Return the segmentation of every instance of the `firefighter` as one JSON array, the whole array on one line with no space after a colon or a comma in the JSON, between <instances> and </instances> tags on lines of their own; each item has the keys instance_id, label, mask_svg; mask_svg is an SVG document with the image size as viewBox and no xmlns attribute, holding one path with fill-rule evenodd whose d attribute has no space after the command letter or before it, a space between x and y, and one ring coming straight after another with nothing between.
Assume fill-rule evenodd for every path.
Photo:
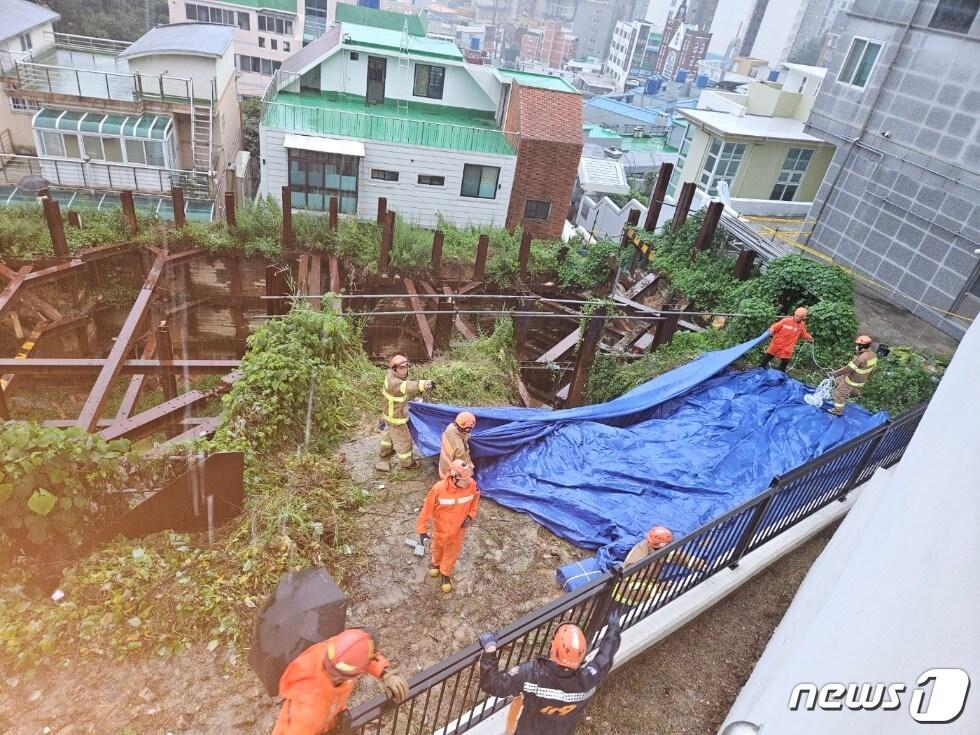
<instances>
[{"instance_id":1,"label":"firefighter","mask_svg":"<svg viewBox=\"0 0 980 735\"><path fill-rule=\"evenodd\" d=\"M672 543L674 538L672 531L663 526L654 526L647 533L643 539L634 546L622 564L627 568L637 563L656 551L665 547ZM699 570L704 568L705 561L678 549L672 551L662 560L661 565L664 561L672 564L685 566L692 569ZM656 578L656 574L652 574L650 578Z\"/></svg>"},{"instance_id":2,"label":"firefighter","mask_svg":"<svg viewBox=\"0 0 980 735\"><path fill-rule=\"evenodd\" d=\"M479 490L472 476L472 468L461 460L453 460L448 476L439 481L430 489L417 520L416 529L421 543L430 538L427 527L431 518L433 524L432 543L432 561L429 572L430 577L437 577L441 574L441 590L449 594L452 590L451 575L461 549L466 530L476 518L479 498Z\"/></svg>"},{"instance_id":3,"label":"firefighter","mask_svg":"<svg viewBox=\"0 0 980 735\"><path fill-rule=\"evenodd\" d=\"M479 638L484 651L480 661L480 683L483 690L496 697L515 696L507 722L517 722L512 735L571 735L582 718L588 703L610 670L620 642L620 622L618 610L614 609L608 616L606 631L591 662L582 666L589 646L586 636L579 626L569 623L562 624L555 633L548 658L540 657L511 668L505 672L498 671L497 641L492 633L481 634Z\"/></svg>"},{"instance_id":4,"label":"firefighter","mask_svg":"<svg viewBox=\"0 0 980 735\"><path fill-rule=\"evenodd\" d=\"M808 314L808 310L804 307L799 307L794 312L794 316L784 318L770 326L769 331L772 337L760 363L760 367L767 368L774 357L781 360L777 369L785 373L788 365L793 355L794 348L800 338L812 342L813 338L807 330L804 321Z\"/></svg>"},{"instance_id":5,"label":"firefighter","mask_svg":"<svg viewBox=\"0 0 980 735\"><path fill-rule=\"evenodd\" d=\"M383 421L384 428L380 443L380 457L385 460L395 455L400 466L406 470L419 465L413 458L412 439L408 426L408 400L434 389L434 382L428 380L408 381L409 360L404 355L395 355L389 361L389 369L386 374L382 390L382 396L384 400ZM387 469L387 464L383 462L378 465L379 470Z\"/></svg>"},{"instance_id":6,"label":"firefighter","mask_svg":"<svg viewBox=\"0 0 980 735\"><path fill-rule=\"evenodd\" d=\"M471 412L465 411L458 414L455 419L444 431L441 438L441 449L439 463L439 474L441 478L445 478L449 472L453 461L457 459L464 461L469 466L473 466L470 453L469 442L470 435L476 423L476 418Z\"/></svg>"},{"instance_id":7,"label":"firefighter","mask_svg":"<svg viewBox=\"0 0 980 735\"><path fill-rule=\"evenodd\" d=\"M872 339L869 335L860 335L855 341L855 356L848 364L832 373L835 380L835 388L831 397L835 407L828 412L834 415L839 416L843 415L845 406L849 397L857 397L870 376L877 367L877 355L871 351Z\"/></svg>"},{"instance_id":8,"label":"firefighter","mask_svg":"<svg viewBox=\"0 0 980 735\"><path fill-rule=\"evenodd\" d=\"M283 703L272 735L320 735L330 730L347 709L347 702L360 675L368 674L381 680L388 698L400 702L408 697L409 689L406 680L394 672L394 668L377 650L377 643L373 633L361 628L350 628L333 637L309 647L293 660L284 671L279 681L279 695Z\"/></svg>"}]
</instances>

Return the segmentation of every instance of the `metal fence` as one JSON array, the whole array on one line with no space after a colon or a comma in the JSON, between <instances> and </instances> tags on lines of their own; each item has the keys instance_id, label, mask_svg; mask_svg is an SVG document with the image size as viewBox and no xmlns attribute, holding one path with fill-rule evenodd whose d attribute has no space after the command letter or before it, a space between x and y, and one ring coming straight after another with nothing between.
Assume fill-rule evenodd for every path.
<instances>
[{"instance_id":1,"label":"metal fence","mask_svg":"<svg viewBox=\"0 0 980 735\"><path fill-rule=\"evenodd\" d=\"M544 654L557 627L567 621L578 623L595 645L612 604L622 605L623 629L631 627L724 569L737 567L741 558L831 503L843 500L856 485L868 479L877 468L892 465L901 458L926 408L922 406L853 439L790 472L774 479L767 491L629 568L620 580L609 574L519 619L499 633L501 663L507 668ZM358 735L416 735L423 733L454 735L465 732L506 705L506 701L486 695L479 689L479 646L474 643L412 678L409 699L397 705L379 696L354 708L341 731Z\"/></svg>"}]
</instances>

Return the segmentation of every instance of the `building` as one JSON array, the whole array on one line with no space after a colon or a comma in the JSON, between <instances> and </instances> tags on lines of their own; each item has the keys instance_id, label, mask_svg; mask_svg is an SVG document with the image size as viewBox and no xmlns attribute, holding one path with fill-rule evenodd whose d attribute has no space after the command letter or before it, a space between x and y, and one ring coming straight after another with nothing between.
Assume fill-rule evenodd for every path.
<instances>
[{"instance_id":1,"label":"building","mask_svg":"<svg viewBox=\"0 0 980 735\"><path fill-rule=\"evenodd\" d=\"M977 5L949 0L918 3L913 14L906 4L885 5L867 0L855 0L850 11L839 14L834 31L838 36L830 68L807 125L807 130L839 148L809 215L813 229L808 243L869 280L887 297L954 336L960 336L980 309L980 185L980 144L977 112L980 108L980 80L974 72L980 65L980 16Z\"/></svg>"},{"instance_id":2,"label":"building","mask_svg":"<svg viewBox=\"0 0 980 735\"><path fill-rule=\"evenodd\" d=\"M675 12L668 17L659 50L659 54L654 69L655 73L669 80L681 80L696 71L699 63L705 56L711 39L711 33L707 29L687 22L687 9L686 0L682 0L681 4Z\"/></svg>"},{"instance_id":3,"label":"building","mask_svg":"<svg viewBox=\"0 0 980 735\"><path fill-rule=\"evenodd\" d=\"M60 18L58 14L48 9L25 0L1 0L0 7L4 20L0 36L0 71L4 76L16 73L16 62L29 60L33 54L41 54L54 45L53 23ZM0 85L0 153L34 153L34 142L31 121L34 114L40 107L35 101L21 96L12 88L8 94L7 85Z\"/></svg>"},{"instance_id":4,"label":"building","mask_svg":"<svg viewBox=\"0 0 980 735\"><path fill-rule=\"evenodd\" d=\"M706 197L719 197L740 213L776 217L805 215L823 179L835 150L834 146L804 131L804 122L808 116L824 70L804 67L788 70L785 83L752 82L744 94L706 90L699 98L697 109L680 109L678 113L688 124L675 169L668 187L668 197L675 200L682 183L693 182Z\"/></svg>"},{"instance_id":5,"label":"building","mask_svg":"<svg viewBox=\"0 0 980 735\"><path fill-rule=\"evenodd\" d=\"M788 52L787 41L798 15L806 10L800 6L807 5L808 0L755 0L755 4L749 18L747 27L742 39L740 55L764 59L774 65L785 60Z\"/></svg>"},{"instance_id":6,"label":"building","mask_svg":"<svg viewBox=\"0 0 980 735\"><path fill-rule=\"evenodd\" d=\"M170 22L193 21L227 25L235 28L235 64L239 74L239 90L242 95L262 96L272 76L284 60L308 43L322 35L328 25L336 20L356 23L362 8L353 0L171 0L169 4ZM410 6L398 6L394 14L408 14L412 29L425 28L428 21L424 10ZM393 18L400 31L404 20Z\"/></svg>"},{"instance_id":7,"label":"building","mask_svg":"<svg viewBox=\"0 0 980 735\"><path fill-rule=\"evenodd\" d=\"M578 40L572 33L570 29L563 27L560 22L553 20L548 20L539 28L529 28L524 30L520 40L520 49L518 58L521 63L538 63L550 68L561 68L570 60L575 57Z\"/></svg>"},{"instance_id":8,"label":"building","mask_svg":"<svg viewBox=\"0 0 980 735\"><path fill-rule=\"evenodd\" d=\"M650 34L652 30L652 24L646 21L618 21L614 29L612 40L603 70L604 73L616 81L616 91L624 91L627 81L633 76L634 72L640 72L644 61ZM642 80L636 79L637 85Z\"/></svg>"},{"instance_id":9,"label":"building","mask_svg":"<svg viewBox=\"0 0 980 735\"><path fill-rule=\"evenodd\" d=\"M799 56L806 59L803 63L818 63L828 33L838 12L849 4L850 0L805 0L799 7L785 44L781 58L794 62Z\"/></svg>"},{"instance_id":10,"label":"building","mask_svg":"<svg viewBox=\"0 0 980 735\"><path fill-rule=\"evenodd\" d=\"M632 20L636 13L636 0L579 0L572 29L578 40L577 58L604 60L607 56L614 28L618 20Z\"/></svg>"},{"instance_id":11,"label":"building","mask_svg":"<svg viewBox=\"0 0 980 735\"><path fill-rule=\"evenodd\" d=\"M323 212L335 197L342 213L374 220L380 197L406 220L434 227L441 218L462 225L524 226L543 238L561 235L582 146L581 99L573 87L560 78L466 63L456 44L386 29L384 11L369 11L361 19L373 25L342 22L285 62L265 98L265 113L260 129L263 193L280 198L283 186L290 186L291 200L285 206Z\"/></svg>"},{"instance_id":12,"label":"building","mask_svg":"<svg viewBox=\"0 0 980 735\"><path fill-rule=\"evenodd\" d=\"M0 183L10 198L17 199L16 185L26 175L39 175L48 180L52 188L99 193L95 205L114 200L113 191L130 190L147 197L141 203L166 217L170 191L175 185L184 188L189 213L211 217L214 203L233 181L233 173L241 143L241 128L232 43L234 29L221 25L182 23L153 28L132 44L53 33L47 47L38 46L4 70L0 82L7 97L34 111L31 120L31 134L36 156L7 156L0 172ZM70 192L64 201L75 201Z\"/></svg>"}]
</instances>

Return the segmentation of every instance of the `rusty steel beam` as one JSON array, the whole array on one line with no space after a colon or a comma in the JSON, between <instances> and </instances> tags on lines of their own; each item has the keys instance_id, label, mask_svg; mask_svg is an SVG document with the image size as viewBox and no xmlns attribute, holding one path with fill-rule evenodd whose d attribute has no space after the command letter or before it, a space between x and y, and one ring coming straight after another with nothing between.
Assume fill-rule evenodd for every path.
<instances>
[{"instance_id":1,"label":"rusty steel beam","mask_svg":"<svg viewBox=\"0 0 980 735\"><path fill-rule=\"evenodd\" d=\"M225 206L226 222L229 227L236 227L236 200L234 191L227 191L225 194Z\"/></svg>"},{"instance_id":2,"label":"rusty steel beam","mask_svg":"<svg viewBox=\"0 0 980 735\"><path fill-rule=\"evenodd\" d=\"M284 251L292 247L293 241L292 215L291 196L291 188L288 186L283 186L281 190L282 212L282 233L281 237L282 247Z\"/></svg>"},{"instance_id":3,"label":"rusty steel beam","mask_svg":"<svg viewBox=\"0 0 980 735\"><path fill-rule=\"evenodd\" d=\"M433 279L441 279L442 256L444 244L444 233L440 230L436 230L433 235L431 255L431 270Z\"/></svg>"},{"instance_id":4,"label":"rusty steel beam","mask_svg":"<svg viewBox=\"0 0 980 735\"><path fill-rule=\"evenodd\" d=\"M518 277L522 281L526 279L528 274L528 268L532 238L530 230L524 228L519 246Z\"/></svg>"},{"instance_id":5,"label":"rusty steel beam","mask_svg":"<svg viewBox=\"0 0 980 735\"><path fill-rule=\"evenodd\" d=\"M459 314L456 314L455 319L455 328L468 340L474 340L478 337L476 334ZM443 291L448 296L453 296L453 290L448 286L444 286Z\"/></svg>"},{"instance_id":6,"label":"rusty steel beam","mask_svg":"<svg viewBox=\"0 0 980 735\"><path fill-rule=\"evenodd\" d=\"M191 391L134 416L123 422L119 422L100 432L101 436L108 440L123 438L134 440L146 437L166 428L184 421L191 410L228 391L240 376L239 371L223 376L221 385L206 391L197 390Z\"/></svg>"},{"instance_id":7,"label":"rusty steel beam","mask_svg":"<svg viewBox=\"0 0 980 735\"><path fill-rule=\"evenodd\" d=\"M675 230L681 227L686 222L693 200L696 190L696 184L693 182L686 182L682 186L677 199L674 217L672 221L672 228Z\"/></svg>"},{"instance_id":8,"label":"rusty steel beam","mask_svg":"<svg viewBox=\"0 0 980 735\"><path fill-rule=\"evenodd\" d=\"M569 408L582 405L585 387L599 347L606 322L606 307L602 306L589 317L589 323L585 331L585 335L579 347L576 358L575 369L569 389L565 406Z\"/></svg>"},{"instance_id":9,"label":"rusty steel beam","mask_svg":"<svg viewBox=\"0 0 980 735\"><path fill-rule=\"evenodd\" d=\"M117 411L115 418L115 422L120 422L129 418L137 402L147 374L143 373L134 376L131 381ZM156 347L156 334L151 333L150 337L142 352L142 358L144 360L153 358Z\"/></svg>"},{"instance_id":10,"label":"rusty steel beam","mask_svg":"<svg viewBox=\"0 0 980 735\"><path fill-rule=\"evenodd\" d=\"M0 358L0 372L42 375L89 375L101 373L108 363L108 359L98 358L85 359L69 358L32 358L28 359ZM128 359L120 363L120 374L131 375L144 373L149 374L158 374L173 371L194 374L211 374L224 373L239 366L240 360L199 360L177 359L170 361L154 359Z\"/></svg>"},{"instance_id":11,"label":"rusty steel beam","mask_svg":"<svg viewBox=\"0 0 980 735\"><path fill-rule=\"evenodd\" d=\"M120 372L124 361L136 337L138 327L148 312L153 295L168 261L164 254L156 258L132 307L119 332L99 375L96 380L79 416L79 426L89 432L94 431L108 399L111 386Z\"/></svg>"},{"instance_id":12,"label":"rusty steel beam","mask_svg":"<svg viewBox=\"0 0 980 735\"><path fill-rule=\"evenodd\" d=\"M172 205L174 213L174 226L179 229L185 226L185 201L183 189L180 187L172 187L171 191Z\"/></svg>"},{"instance_id":13,"label":"rusty steel beam","mask_svg":"<svg viewBox=\"0 0 980 735\"><path fill-rule=\"evenodd\" d=\"M26 280L31 270L31 265L22 266L13 276L11 280L0 294L0 317L8 309L16 293Z\"/></svg>"},{"instance_id":14,"label":"rusty steel beam","mask_svg":"<svg viewBox=\"0 0 980 735\"><path fill-rule=\"evenodd\" d=\"M128 245L114 245L101 248L96 248L79 252L71 260L55 264L40 270L32 271L25 280L31 282L43 280L60 275L79 267L86 266L100 259L120 254L131 249Z\"/></svg>"},{"instance_id":15,"label":"rusty steel beam","mask_svg":"<svg viewBox=\"0 0 980 735\"><path fill-rule=\"evenodd\" d=\"M698 234L695 240L692 250L692 254L699 251L710 249L720 218L725 206L723 202L719 201L711 201L707 207L707 211Z\"/></svg>"},{"instance_id":16,"label":"rusty steel beam","mask_svg":"<svg viewBox=\"0 0 980 735\"><path fill-rule=\"evenodd\" d=\"M174 356L169 327L163 322L156 328L156 340L158 356L161 362L173 362ZM161 381L164 394L166 400L170 400L177 397L177 393L176 372L172 369L164 372Z\"/></svg>"},{"instance_id":17,"label":"rusty steel beam","mask_svg":"<svg viewBox=\"0 0 980 735\"><path fill-rule=\"evenodd\" d=\"M190 440L212 436L221 425L222 416L213 416L196 420L195 424L181 433L153 447L150 451L148 456L157 457L164 455L177 445Z\"/></svg>"},{"instance_id":18,"label":"rusty steel beam","mask_svg":"<svg viewBox=\"0 0 980 735\"><path fill-rule=\"evenodd\" d=\"M57 200L44 197L41 201L44 216L48 226L54 254L59 257L69 257L69 251L63 222L61 218L60 206Z\"/></svg>"},{"instance_id":19,"label":"rusty steel beam","mask_svg":"<svg viewBox=\"0 0 980 735\"><path fill-rule=\"evenodd\" d=\"M411 278L405 278L404 281L406 290L419 327L420 332L429 358L433 358L434 346L434 338L425 315L420 313L423 309L422 305L413 281Z\"/></svg>"},{"instance_id":20,"label":"rusty steel beam","mask_svg":"<svg viewBox=\"0 0 980 735\"><path fill-rule=\"evenodd\" d=\"M472 277L473 281L482 281L485 273L485 267L489 243L489 237L485 234L481 234L478 239L477 251L474 264L473 276Z\"/></svg>"},{"instance_id":21,"label":"rusty steel beam","mask_svg":"<svg viewBox=\"0 0 980 735\"><path fill-rule=\"evenodd\" d=\"M339 293L340 289L340 282L339 265L336 256L332 255L328 255L329 273L329 289L331 293Z\"/></svg>"},{"instance_id":22,"label":"rusty steel beam","mask_svg":"<svg viewBox=\"0 0 980 735\"><path fill-rule=\"evenodd\" d=\"M666 194L667 188L674 168L672 163L662 163L659 172L656 182L651 192L648 209L644 224L644 230L651 232L655 231L660 215Z\"/></svg>"}]
</instances>

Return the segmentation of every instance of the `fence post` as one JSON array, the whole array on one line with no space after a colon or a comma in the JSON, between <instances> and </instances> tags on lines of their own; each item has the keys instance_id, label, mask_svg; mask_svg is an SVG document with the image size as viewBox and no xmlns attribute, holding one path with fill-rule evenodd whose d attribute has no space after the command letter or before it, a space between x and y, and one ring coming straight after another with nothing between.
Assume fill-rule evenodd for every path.
<instances>
[{"instance_id":1,"label":"fence post","mask_svg":"<svg viewBox=\"0 0 980 735\"><path fill-rule=\"evenodd\" d=\"M124 218L126 220L131 236L135 237L138 233L138 225L133 194L132 190L124 190L120 192L120 200Z\"/></svg>"},{"instance_id":2,"label":"fence post","mask_svg":"<svg viewBox=\"0 0 980 735\"><path fill-rule=\"evenodd\" d=\"M656 328L650 350L654 352L661 346L665 344L670 344L678 326L679 318L679 314L673 313L671 314L665 314L662 319L658 324Z\"/></svg>"},{"instance_id":3,"label":"fence post","mask_svg":"<svg viewBox=\"0 0 980 735\"><path fill-rule=\"evenodd\" d=\"M267 297L280 297L286 294L283 288L283 279L282 274L284 270L288 270L284 266L276 264L268 264L265 269L265 293ZM280 298L271 298L266 300L266 310L267 316L275 316L285 312L285 309L281 310L281 302L284 300Z\"/></svg>"},{"instance_id":4,"label":"fence post","mask_svg":"<svg viewBox=\"0 0 980 735\"><path fill-rule=\"evenodd\" d=\"M707 211L698 234L695 240L692 251L692 256L698 251L710 249L720 218L725 206L723 202L719 201L713 201L708 206Z\"/></svg>"},{"instance_id":5,"label":"fence post","mask_svg":"<svg viewBox=\"0 0 980 735\"><path fill-rule=\"evenodd\" d=\"M390 211L385 213L382 229L381 238L381 246L379 258L379 273L384 274L389 270L390 264L390 256L393 243L395 224L395 212Z\"/></svg>"},{"instance_id":6,"label":"fence post","mask_svg":"<svg viewBox=\"0 0 980 735\"><path fill-rule=\"evenodd\" d=\"M612 575L600 592L596 596L592 612L584 627L583 632L590 647L595 643L596 636L606 623L613 600L612 596L614 590L621 580Z\"/></svg>"},{"instance_id":7,"label":"fence post","mask_svg":"<svg viewBox=\"0 0 980 735\"><path fill-rule=\"evenodd\" d=\"M570 408L581 405L587 380L595 358L606 322L607 311L605 306L601 306L592 314L588 318L589 322L584 336L579 345L574 372L565 406Z\"/></svg>"},{"instance_id":8,"label":"fence post","mask_svg":"<svg viewBox=\"0 0 980 735\"><path fill-rule=\"evenodd\" d=\"M660 168L657 180L651 192L647 213L644 224L644 230L651 232L655 232L666 194L666 190L673 171L673 163L663 163Z\"/></svg>"},{"instance_id":9,"label":"fence post","mask_svg":"<svg viewBox=\"0 0 980 735\"><path fill-rule=\"evenodd\" d=\"M529 230L525 228L522 233L519 249L519 279L523 281L527 278L527 272L532 238L532 234Z\"/></svg>"},{"instance_id":10,"label":"fence post","mask_svg":"<svg viewBox=\"0 0 980 735\"><path fill-rule=\"evenodd\" d=\"M329 202L328 226L331 232L337 232L338 228L339 207L339 203L336 196L331 196Z\"/></svg>"},{"instance_id":11,"label":"fence post","mask_svg":"<svg viewBox=\"0 0 980 735\"><path fill-rule=\"evenodd\" d=\"M49 231L55 256L60 257L69 257L69 252L64 227L60 212L60 205L56 200L46 197L42 199L42 207Z\"/></svg>"},{"instance_id":12,"label":"fence post","mask_svg":"<svg viewBox=\"0 0 980 735\"><path fill-rule=\"evenodd\" d=\"M0 384L0 420L6 421L11 420L11 415L6 401L4 388Z\"/></svg>"},{"instance_id":13,"label":"fence post","mask_svg":"<svg viewBox=\"0 0 980 735\"><path fill-rule=\"evenodd\" d=\"M225 192L225 206L226 222L229 227L236 227L236 201L235 194L232 190Z\"/></svg>"},{"instance_id":14,"label":"fence post","mask_svg":"<svg viewBox=\"0 0 980 735\"><path fill-rule=\"evenodd\" d=\"M733 271L733 278L737 280L747 280L750 275L752 266L756 256L756 251L749 249L745 249L740 251L735 265Z\"/></svg>"},{"instance_id":15,"label":"fence post","mask_svg":"<svg viewBox=\"0 0 980 735\"><path fill-rule=\"evenodd\" d=\"M454 304L452 298L448 296L440 296L438 299L438 314L436 318L434 341L437 348L442 349L448 348L450 343L453 326L453 312Z\"/></svg>"},{"instance_id":16,"label":"fence post","mask_svg":"<svg viewBox=\"0 0 980 735\"><path fill-rule=\"evenodd\" d=\"M69 225L77 229L82 229L82 224L80 214L77 210L70 210L67 214L67 218Z\"/></svg>"},{"instance_id":17,"label":"fence post","mask_svg":"<svg viewBox=\"0 0 980 735\"><path fill-rule=\"evenodd\" d=\"M293 240L292 235L291 188L288 186L283 186L281 191L282 201L282 250L288 250L292 245Z\"/></svg>"},{"instance_id":18,"label":"fence post","mask_svg":"<svg viewBox=\"0 0 980 735\"><path fill-rule=\"evenodd\" d=\"M437 279L441 278L441 266L444 241L444 233L440 230L436 230L433 235L432 249L431 254L431 271L433 279Z\"/></svg>"},{"instance_id":19,"label":"fence post","mask_svg":"<svg viewBox=\"0 0 980 735\"><path fill-rule=\"evenodd\" d=\"M379 226L383 226L387 210L387 199L384 197L379 197L377 203L377 223Z\"/></svg>"},{"instance_id":20,"label":"fence post","mask_svg":"<svg viewBox=\"0 0 980 735\"><path fill-rule=\"evenodd\" d=\"M514 326L515 354L518 362L522 361L528 331L530 323L530 317L522 315L513 317ZM517 307L518 312L524 312L526 308L526 300L522 298L518 300Z\"/></svg>"},{"instance_id":21,"label":"fence post","mask_svg":"<svg viewBox=\"0 0 980 735\"><path fill-rule=\"evenodd\" d=\"M169 328L164 321L157 327L156 334L156 352L159 360L168 361L172 361L174 358ZM166 401L177 397L176 375L172 368L165 370L161 378L162 387Z\"/></svg>"},{"instance_id":22,"label":"fence post","mask_svg":"<svg viewBox=\"0 0 980 735\"><path fill-rule=\"evenodd\" d=\"M737 568L741 559L745 554L761 522L778 491L779 479L774 478L770 486L770 495L755 506L753 515L743 532L733 553L731 561L728 566L731 570Z\"/></svg>"},{"instance_id":23,"label":"fence post","mask_svg":"<svg viewBox=\"0 0 980 735\"><path fill-rule=\"evenodd\" d=\"M675 231L686 222L696 189L696 184L693 182L686 182L682 186L677 202L674 217L672 223L672 227Z\"/></svg>"},{"instance_id":24,"label":"fence post","mask_svg":"<svg viewBox=\"0 0 980 735\"><path fill-rule=\"evenodd\" d=\"M838 498L838 502L844 502L852 489L856 486L858 479L869 461L880 444L889 431L891 422L889 420L878 434L871 439L868 446L859 459L854 470L848 478Z\"/></svg>"},{"instance_id":25,"label":"fence post","mask_svg":"<svg viewBox=\"0 0 980 735\"><path fill-rule=\"evenodd\" d=\"M489 240L487 235L483 234L479 236L476 258L474 265L473 278L474 281L479 281L483 279L485 274L485 269Z\"/></svg>"}]
</instances>

